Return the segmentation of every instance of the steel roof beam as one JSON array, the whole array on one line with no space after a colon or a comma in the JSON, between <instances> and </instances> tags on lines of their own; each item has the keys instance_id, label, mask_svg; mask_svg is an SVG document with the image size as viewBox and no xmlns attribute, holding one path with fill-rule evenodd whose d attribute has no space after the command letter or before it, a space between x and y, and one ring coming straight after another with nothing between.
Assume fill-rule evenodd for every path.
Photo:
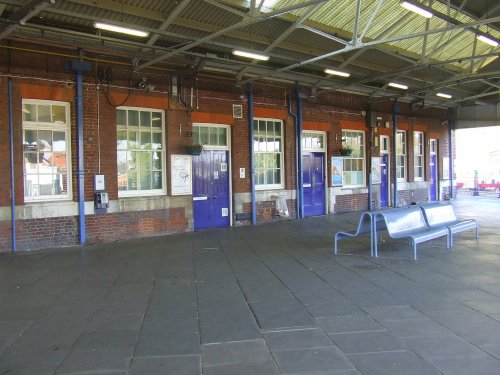
<instances>
[{"instance_id":1,"label":"steel roof beam","mask_svg":"<svg viewBox=\"0 0 500 375\"><path fill-rule=\"evenodd\" d=\"M4 22L0 26L0 40L4 38L14 31L19 25L23 25L31 18L37 15L41 11L55 3L55 0L33 0L28 3L19 9L14 13Z\"/></svg>"},{"instance_id":2,"label":"steel roof beam","mask_svg":"<svg viewBox=\"0 0 500 375\"><path fill-rule=\"evenodd\" d=\"M143 69L155 64L166 59L174 56L178 54L223 35L231 31L259 22L277 17L295 10L325 2L327 0L311 0L303 3L261 15L257 17L248 17L237 23L206 36L179 48L174 51L158 57L138 66L139 69Z\"/></svg>"}]
</instances>

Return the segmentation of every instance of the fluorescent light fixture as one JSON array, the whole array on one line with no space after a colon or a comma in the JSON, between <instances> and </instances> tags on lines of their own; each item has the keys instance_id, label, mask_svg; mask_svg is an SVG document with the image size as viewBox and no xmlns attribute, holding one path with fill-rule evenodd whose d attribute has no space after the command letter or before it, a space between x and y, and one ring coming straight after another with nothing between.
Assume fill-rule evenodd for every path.
<instances>
[{"instance_id":1,"label":"fluorescent light fixture","mask_svg":"<svg viewBox=\"0 0 500 375\"><path fill-rule=\"evenodd\" d=\"M433 14L429 11L409 1L405 0L400 2L400 5L406 9L410 11L414 12L424 17L428 18L432 18Z\"/></svg>"},{"instance_id":2,"label":"fluorescent light fixture","mask_svg":"<svg viewBox=\"0 0 500 375\"><path fill-rule=\"evenodd\" d=\"M95 22L93 27L100 29L114 32L121 33L134 36L142 37L146 37L150 34L149 33L144 31L125 27L99 22Z\"/></svg>"},{"instance_id":3,"label":"fluorescent light fixture","mask_svg":"<svg viewBox=\"0 0 500 375\"><path fill-rule=\"evenodd\" d=\"M452 97L453 96L445 93L441 93L439 92L435 94L437 95L436 96L448 99L451 99Z\"/></svg>"},{"instance_id":4,"label":"fluorescent light fixture","mask_svg":"<svg viewBox=\"0 0 500 375\"><path fill-rule=\"evenodd\" d=\"M408 88L408 86L403 84L392 82L391 81L388 85L392 87L404 90L407 90Z\"/></svg>"},{"instance_id":5,"label":"fluorescent light fixture","mask_svg":"<svg viewBox=\"0 0 500 375\"><path fill-rule=\"evenodd\" d=\"M480 34L478 34L477 37L477 39L494 47L497 47L499 43L495 40L488 36Z\"/></svg>"},{"instance_id":6,"label":"fluorescent light fixture","mask_svg":"<svg viewBox=\"0 0 500 375\"><path fill-rule=\"evenodd\" d=\"M269 59L270 57L269 56L253 52L246 51L240 50L234 50L231 52L235 55L248 58L264 61L270 60Z\"/></svg>"},{"instance_id":7,"label":"fluorescent light fixture","mask_svg":"<svg viewBox=\"0 0 500 375\"><path fill-rule=\"evenodd\" d=\"M350 77L350 73L335 70L326 68L325 70L324 68L324 72L328 74L334 75L347 78L348 77Z\"/></svg>"}]
</instances>

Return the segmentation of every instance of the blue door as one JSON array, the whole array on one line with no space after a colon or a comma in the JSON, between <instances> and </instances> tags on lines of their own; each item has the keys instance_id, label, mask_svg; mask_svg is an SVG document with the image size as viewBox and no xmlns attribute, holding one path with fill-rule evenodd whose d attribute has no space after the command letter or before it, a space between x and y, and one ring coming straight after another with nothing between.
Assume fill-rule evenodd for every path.
<instances>
[{"instance_id":1,"label":"blue door","mask_svg":"<svg viewBox=\"0 0 500 375\"><path fill-rule=\"evenodd\" d=\"M229 176L228 151L205 150L198 156L193 156L193 204L194 230L216 227L224 227L230 225L229 209Z\"/></svg>"},{"instance_id":2,"label":"blue door","mask_svg":"<svg viewBox=\"0 0 500 375\"><path fill-rule=\"evenodd\" d=\"M381 173L380 196L380 207L388 207L389 205L389 154L381 154Z\"/></svg>"},{"instance_id":3,"label":"blue door","mask_svg":"<svg viewBox=\"0 0 500 375\"><path fill-rule=\"evenodd\" d=\"M313 152L311 153L304 153L302 157L302 166L303 170L302 174L303 178L303 210L304 216L316 216L325 214L325 171L324 162L325 158L324 153Z\"/></svg>"},{"instance_id":4,"label":"blue door","mask_svg":"<svg viewBox=\"0 0 500 375\"><path fill-rule=\"evenodd\" d=\"M437 157L435 154L431 154L430 157L430 189L429 200L432 201L436 201L437 191L437 181L438 177L437 172Z\"/></svg>"}]
</instances>

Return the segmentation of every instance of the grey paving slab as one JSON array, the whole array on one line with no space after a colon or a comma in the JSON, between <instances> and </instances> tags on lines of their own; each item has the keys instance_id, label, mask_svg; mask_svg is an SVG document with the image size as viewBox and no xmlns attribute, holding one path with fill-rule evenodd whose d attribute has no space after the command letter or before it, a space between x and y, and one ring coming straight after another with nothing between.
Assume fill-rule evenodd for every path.
<instances>
[{"instance_id":1,"label":"grey paving slab","mask_svg":"<svg viewBox=\"0 0 500 375\"><path fill-rule=\"evenodd\" d=\"M251 303L250 306L261 329L270 330L282 328L301 327L311 327L315 325L315 323L302 304L295 300L289 300L287 301L267 301Z\"/></svg>"},{"instance_id":2,"label":"grey paving slab","mask_svg":"<svg viewBox=\"0 0 500 375\"><path fill-rule=\"evenodd\" d=\"M351 302L329 302L325 303L322 299L321 301L309 303L304 305L306 309L313 317L317 318L321 317L338 316L352 315L361 314L362 312L359 306Z\"/></svg>"},{"instance_id":3,"label":"grey paving slab","mask_svg":"<svg viewBox=\"0 0 500 375\"><path fill-rule=\"evenodd\" d=\"M71 351L58 368L55 374L82 373L89 374L123 373L127 370L134 350L123 349L84 349Z\"/></svg>"},{"instance_id":4,"label":"grey paving slab","mask_svg":"<svg viewBox=\"0 0 500 375\"><path fill-rule=\"evenodd\" d=\"M423 358L427 360L436 359L457 358L461 358L465 357L470 358L480 358L485 356L485 352L474 345L456 335L426 337L420 337L404 338L400 340L410 349L418 354Z\"/></svg>"},{"instance_id":5,"label":"grey paving slab","mask_svg":"<svg viewBox=\"0 0 500 375\"><path fill-rule=\"evenodd\" d=\"M127 375L143 375L147 374L156 375L169 375L173 374L178 375L201 375L201 360L199 355L184 356L172 356L150 357L141 357L135 356L131 363Z\"/></svg>"},{"instance_id":6,"label":"grey paving slab","mask_svg":"<svg viewBox=\"0 0 500 375\"><path fill-rule=\"evenodd\" d=\"M384 330L384 327L366 315L350 315L346 316L337 316L321 318L316 319L319 325L328 333L364 332L365 331L377 331Z\"/></svg>"},{"instance_id":7,"label":"grey paving slab","mask_svg":"<svg viewBox=\"0 0 500 375\"><path fill-rule=\"evenodd\" d=\"M406 349L406 346L401 344L393 335L386 331L381 331L369 332L366 331L362 332L358 332L334 334L329 335L334 344L345 354L367 353L389 351L396 351Z\"/></svg>"},{"instance_id":8,"label":"grey paving slab","mask_svg":"<svg viewBox=\"0 0 500 375\"><path fill-rule=\"evenodd\" d=\"M268 361L249 362L226 364L207 366L203 366L203 375L232 375L236 374L241 375L253 375L257 374L262 375L275 375L280 374L276 366L275 362L271 360L267 360Z\"/></svg>"},{"instance_id":9,"label":"grey paving slab","mask_svg":"<svg viewBox=\"0 0 500 375\"><path fill-rule=\"evenodd\" d=\"M273 351L273 355L282 374L292 374L311 373L325 371L353 370L355 369L351 362L335 347L329 347L325 348L296 349L288 350Z\"/></svg>"},{"instance_id":10,"label":"grey paving slab","mask_svg":"<svg viewBox=\"0 0 500 375\"><path fill-rule=\"evenodd\" d=\"M33 324L33 322L28 320L9 320L7 321L0 321L0 356L8 348L22 335L25 330Z\"/></svg>"},{"instance_id":11,"label":"grey paving slab","mask_svg":"<svg viewBox=\"0 0 500 375\"><path fill-rule=\"evenodd\" d=\"M209 366L233 363L267 361L272 359L269 350L264 340L260 339L254 340L217 343L202 345L202 354L203 366Z\"/></svg>"},{"instance_id":12,"label":"grey paving slab","mask_svg":"<svg viewBox=\"0 0 500 375\"><path fill-rule=\"evenodd\" d=\"M500 361L490 356L485 355L485 356L478 358L468 358L470 357L438 359L432 360L432 364L441 371L444 375L466 375L470 374L479 375L490 375L499 373L500 365Z\"/></svg>"},{"instance_id":13,"label":"grey paving slab","mask_svg":"<svg viewBox=\"0 0 500 375\"><path fill-rule=\"evenodd\" d=\"M427 362L417 356L416 354L409 351L396 351L392 352L371 353L347 355L349 359L363 375L438 375L441 373Z\"/></svg>"},{"instance_id":14,"label":"grey paving slab","mask_svg":"<svg viewBox=\"0 0 500 375\"><path fill-rule=\"evenodd\" d=\"M273 331L262 333L265 339L267 344L271 350L301 349L306 348L325 347L332 346L332 342L322 330L317 328L311 329L301 329L293 330Z\"/></svg>"}]
</instances>

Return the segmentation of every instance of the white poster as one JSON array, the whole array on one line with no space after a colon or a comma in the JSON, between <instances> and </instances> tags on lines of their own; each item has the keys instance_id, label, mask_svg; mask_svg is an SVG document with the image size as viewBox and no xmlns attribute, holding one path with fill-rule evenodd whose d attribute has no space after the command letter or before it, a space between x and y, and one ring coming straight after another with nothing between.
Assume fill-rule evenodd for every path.
<instances>
[{"instance_id":1,"label":"white poster","mask_svg":"<svg viewBox=\"0 0 500 375\"><path fill-rule=\"evenodd\" d=\"M442 167L443 171L443 180L449 180L450 176L449 165L449 157L443 157L443 163Z\"/></svg>"},{"instance_id":2,"label":"white poster","mask_svg":"<svg viewBox=\"0 0 500 375\"><path fill-rule=\"evenodd\" d=\"M192 195L192 157L189 155L171 155L171 173L172 195Z\"/></svg>"},{"instance_id":3,"label":"white poster","mask_svg":"<svg viewBox=\"0 0 500 375\"><path fill-rule=\"evenodd\" d=\"M372 173L372 181L371 179L372 184L380 184L381 182L381 158L379 157L372 157L371 159Z\"/></svg>"}]
</instances>

